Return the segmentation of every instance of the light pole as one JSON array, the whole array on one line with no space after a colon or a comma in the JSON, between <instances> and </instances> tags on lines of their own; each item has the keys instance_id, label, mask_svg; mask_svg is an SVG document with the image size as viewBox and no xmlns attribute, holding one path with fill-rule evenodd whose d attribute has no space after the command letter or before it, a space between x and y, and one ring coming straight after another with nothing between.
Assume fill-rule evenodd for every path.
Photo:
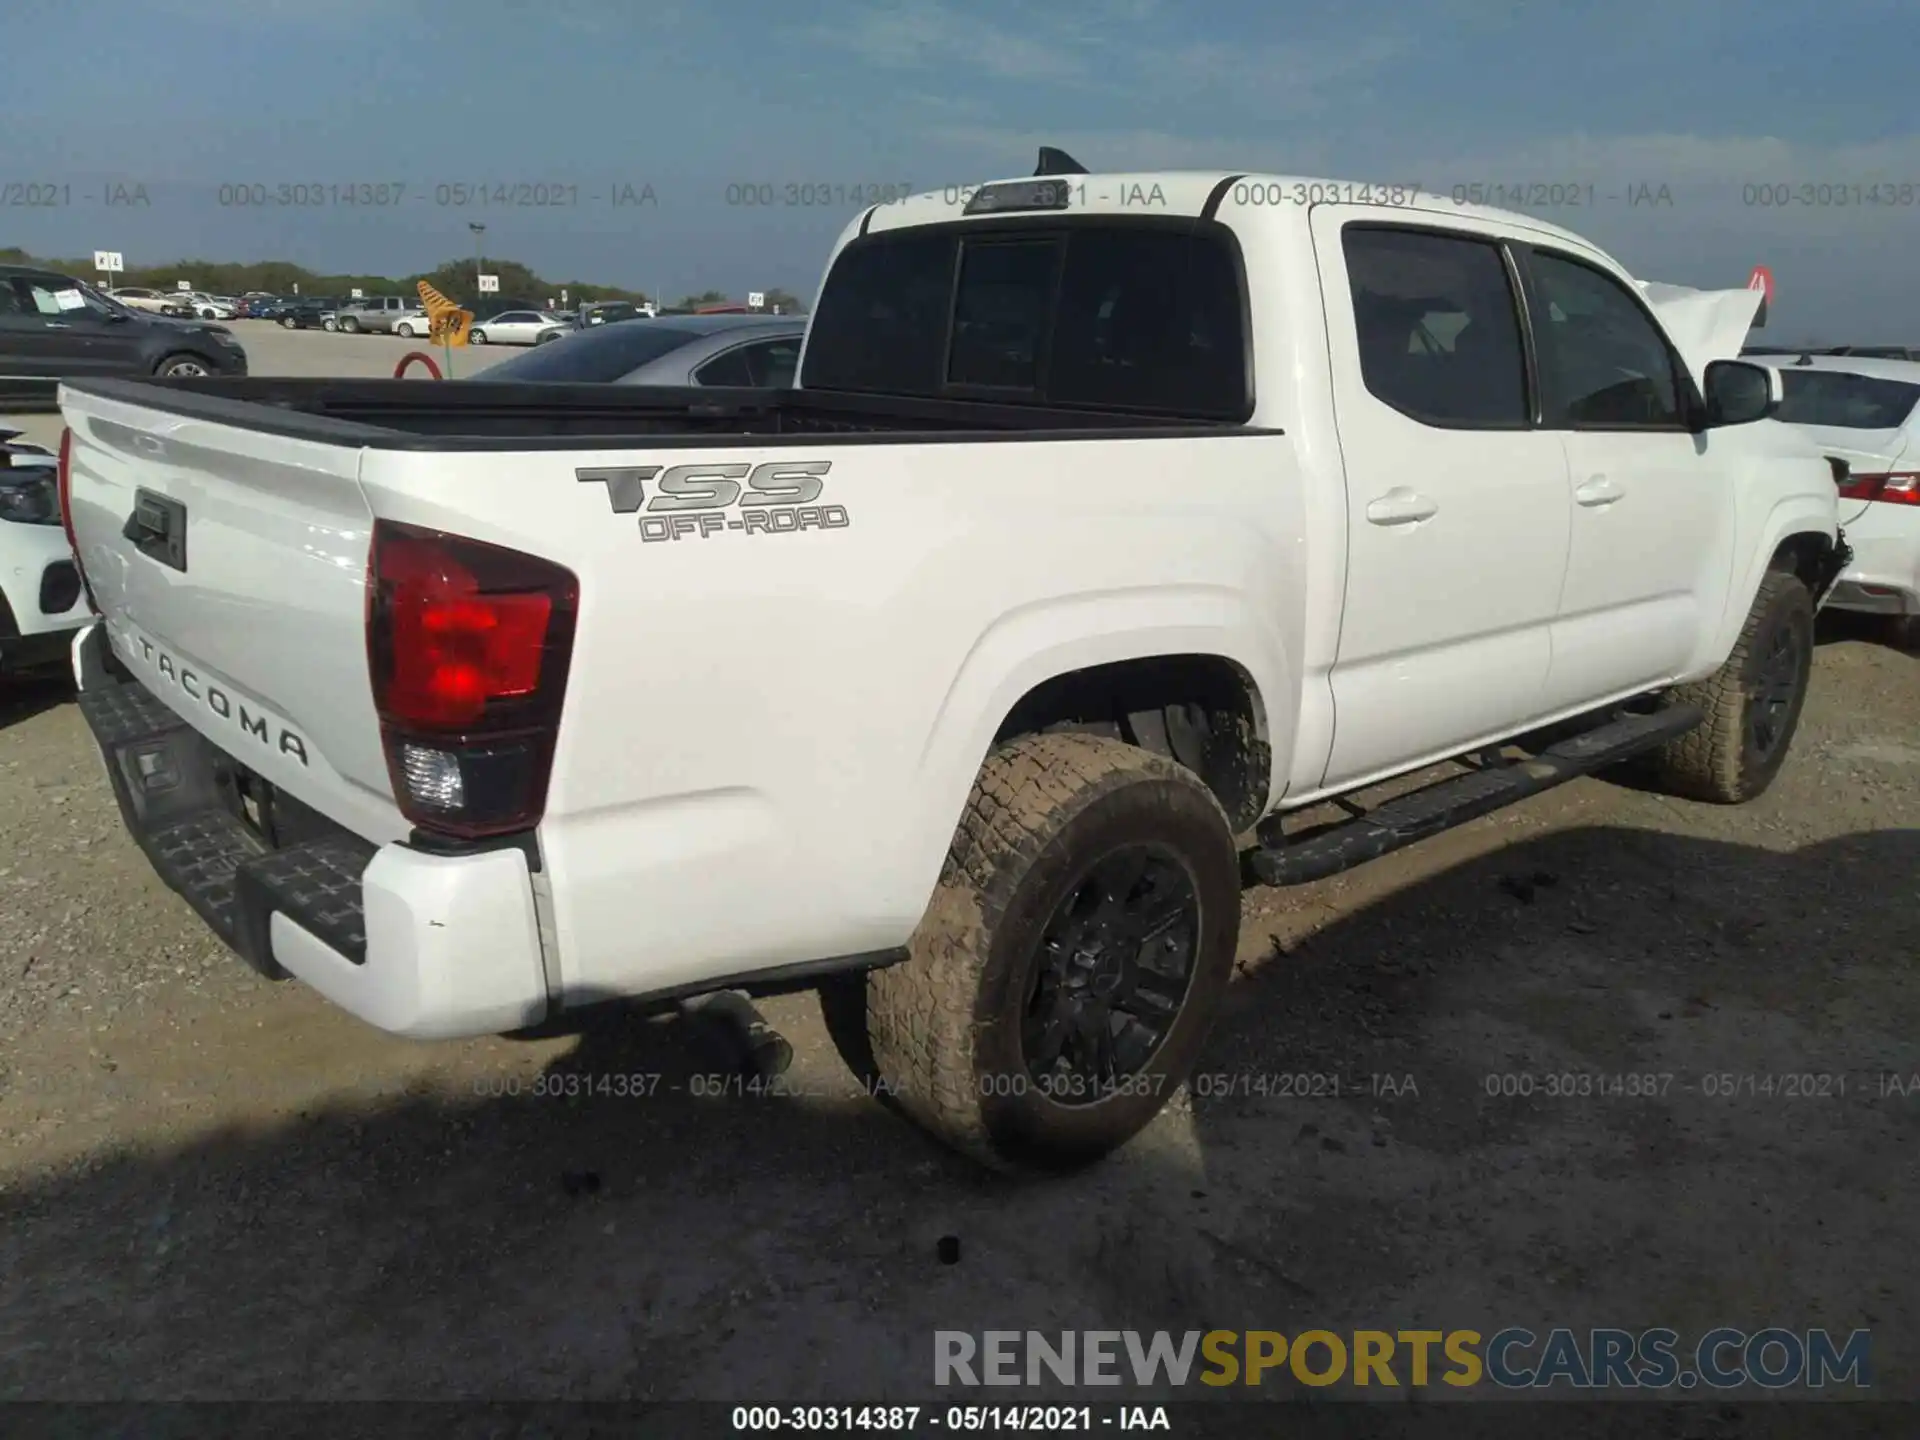
<instances>
[{"instance_id":1,"label":"light pole","mask_svg":"<svg viewBox=\"0 0 1920 1440\"><path fill-rule=\"evenodd\" d=\"M484 224L476 222L469 222L469 228L475 236L476 252L476 305L479 305L478 297L480 293L481 277L483 270L482 241L486 228Z\"/></svg>"}]
</instances>

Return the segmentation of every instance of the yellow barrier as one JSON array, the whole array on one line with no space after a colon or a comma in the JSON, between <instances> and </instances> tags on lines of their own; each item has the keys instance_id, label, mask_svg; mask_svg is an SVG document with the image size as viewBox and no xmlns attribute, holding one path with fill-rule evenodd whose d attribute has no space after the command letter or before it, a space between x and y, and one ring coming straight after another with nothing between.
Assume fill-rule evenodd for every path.
<instances>
[{"instance_id":1,"label":"yellow barrier","mask_svg":"<svg viewBox=\"0 0 1920 1440\"><path fill-rule=\"evenodd\" d=\"M467 336L474 318L473 313L462 308L422 280L417 288L429 321L429 337L435 343L449 346L464 347L468 342Z\"/></svg>"}]
</instances>

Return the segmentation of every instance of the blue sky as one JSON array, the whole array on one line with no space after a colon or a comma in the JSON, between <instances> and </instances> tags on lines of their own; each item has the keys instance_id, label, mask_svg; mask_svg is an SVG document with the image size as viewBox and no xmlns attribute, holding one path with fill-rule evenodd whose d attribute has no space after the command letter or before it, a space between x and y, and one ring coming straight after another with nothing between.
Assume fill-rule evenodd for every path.
<instances>
[{"instance_id":1,"label":"blue sky","mask_svg":"<svg viewBox=\"0 0 1920 1440\"><path fill-rule=\"evenodd\" d=\"M667 290L814 289L827 245L857 205L846 190L906 182L919 189L1029 171L1039 143L1061 144L1093 169L1232 169L1398 182L1574 185L1593 203L1538 211L1597 240L1643 277L1705 286L1742 284L1752 263L1769 262L1780 286L1771 336L1920 342L1920 120L1911 65L1920 27L1909 0L1674 0L1525 6L1477 0L1273 4L1066 0L1045 8L986 0L831 0L815 7L730 0L100 0L79 10L47 0L11 0L0 181L67 186L53 208L0 207L0 242L50 254L119 248L133 264L183 257L293 259L320 269L402 273L473 252L468 220L487 224L486 248L558 274ZM404 184L399 206L260 209L221 203L221 184L339 186ZM572 186L568 205L462 207L442 185ZM1824 204L1773 208L1746 186L1805 183ZM772 186L773 206L728 204L728 186ZM114 184L145 187L147 205L105 206ZM1848 187L1879 183L1894 204L1866 205ZM653 202L615 207L617 187Z\"/></svg>"}]
</instances>

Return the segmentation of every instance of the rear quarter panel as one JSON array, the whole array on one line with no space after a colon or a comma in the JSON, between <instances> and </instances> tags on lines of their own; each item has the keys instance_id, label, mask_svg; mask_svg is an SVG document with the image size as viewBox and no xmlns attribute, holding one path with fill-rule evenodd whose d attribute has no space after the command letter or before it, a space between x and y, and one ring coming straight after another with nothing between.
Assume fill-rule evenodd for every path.
<instances>
[{"instance_id":1,"label":"rear quarter panel","mask_svg":"<svg viewBox=\"0 0 1920 1440\"><path fill-rule=\"evenodd\" d=\"M1276 755L1287 753L1296 706L1303 582L1296 556L1303 504L1286 437L1247 432L1204 438L916 443L438 455L369 451L361 476L374 514L524 549L570 566L581 579L581 614L541 846L551 883L562 987L573 998L660 988L773 965L888 949L907 940L925 907L977 768L1006 713L1032 685L1079 667L1158 653L1211 652L1238 662L1259 685ZM578 481L575 469L700 462L830 461L818 503L843 507L845 527L765 534L730 528L659 539L659 513L615 513L606 484Z\"/></svg>"}]
</instances>

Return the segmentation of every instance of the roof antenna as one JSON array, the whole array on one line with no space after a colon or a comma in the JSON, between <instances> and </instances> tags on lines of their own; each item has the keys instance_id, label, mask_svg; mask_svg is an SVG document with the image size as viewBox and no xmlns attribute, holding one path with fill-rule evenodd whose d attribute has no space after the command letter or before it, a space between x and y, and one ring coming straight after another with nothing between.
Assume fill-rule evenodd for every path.
<instances>
[{"instance_id":1,"label":"roof antenna","mask_svg":"<svg viewBox=\"0 0 1920 1440\"><path fill-rule=\"evenodd\" d=\"M1039 150L1037 167L1034 174L1038 176L1044 176L1091 173L1061 149L1043 145Z\"/></svg>"}]
</instances>

